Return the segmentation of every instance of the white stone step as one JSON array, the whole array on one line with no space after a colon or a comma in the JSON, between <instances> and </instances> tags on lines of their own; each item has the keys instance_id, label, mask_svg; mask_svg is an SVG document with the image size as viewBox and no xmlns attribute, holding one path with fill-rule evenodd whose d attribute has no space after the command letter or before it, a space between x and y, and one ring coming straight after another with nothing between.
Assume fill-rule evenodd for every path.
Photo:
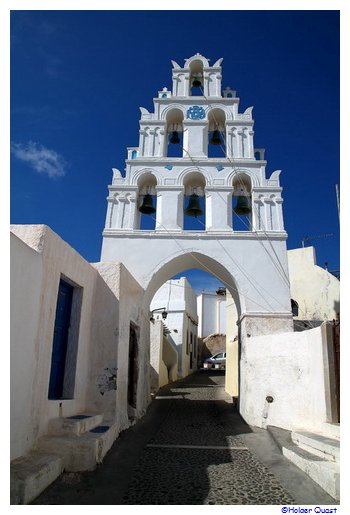
<instances>
[{"instance_id":1,"label":"white stone step","mask_svg":"<svg viewBox=\"0 0 350 515\"><path fill-rule=\"evenodd\" d=\"M49 431L48 431L50 435L80 435L84 433L89 431L95 427L101 425L103 418L103 414L80 413L70 417L64 417L52 419L49 422Z\"/></svg>"},{"instance_id":2,"label":"white stone step","mask_svg":"<svg viewBox=\"0 0 350 515\"><path fill-rule=\"evenodd\" d=\"M60 456L53 454L49 454L37 451L32 451L27 455L14 460L11 463L10 471L11 483L11 504L22 505L30 503L34 499L55 480L59 477L63 470L63 461Z\"/></svg>"},{"instance_id":3,"label":"white stone step","mask_svg":"<svg viewBox=\"0 0 350 515\"><path fill-rule=\"evenodd\" d=\"M310 453L294 445L290 447L283 446L282 453L287 458L307 474L329 494L336 500L338 501L340 497L339 463L329 461Z\"/></svg>"},{"instance_id":4,"label":"white stone step","mask_svg":"<svg viewBox=\"0 0 350 515\"><path fill-rule=\"evenodd\" d=\"M292 441L295 443L301 448L315 455L330 461L335 462L339 462L340 454L340 441L327 437L323 435L304 431L294 431L291 435Z\"/></svg>"},{"instance_id":5,"label":"white stone step","mask_svg":"<svg viewBox=\"0 0 350 515\"><path fill-rule=\"evenodd\" d=\"M110 448L118 435L116 425L110 426L98 426L80 435L73 434L65 435L50 435L40 438L38 446L40 450L57 454L61 456L63 460L64 471L72 472L94 470L97 464L102 462L103 458Z\"/></svg>"},{"instance_id":6,"label":"white stone step","mask_svg":"<svg viewBox=\"0 0 350 515\"><path fill-rule=\"evenodd\" d=\"M321 427L321 431L320 431L323 435L333 439L340 440L340 423L330 423L328 422L323 424Z\"/></svg>"}]
</instances>

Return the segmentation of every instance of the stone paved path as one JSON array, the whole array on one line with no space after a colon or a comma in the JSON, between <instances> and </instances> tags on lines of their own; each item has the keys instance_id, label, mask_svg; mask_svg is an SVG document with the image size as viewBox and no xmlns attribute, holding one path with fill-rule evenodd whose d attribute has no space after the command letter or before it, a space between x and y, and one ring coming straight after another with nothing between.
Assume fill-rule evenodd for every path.
<instances>
[{"instance_id":1,"label":"stone paved path","mask_svg":"<svg viewBox=\"0 0 350 515\"><path fill-rule=\"evenodd\" d=\"M266 431L257 429L252 430L234 409L231 400L224 391L224 374L218 371L200 371L186 379L173 384L161 390L144 418L130 429L121 434L102 464L94 472L78 474L64 474L31 504L40 504L185 505L284 504L305 503L332 503L331 499L303 473L281 455Z\"/></svg>"},{"instance_id":2,"label":"stone paved path","mask_svg":"<svg viewBox=\"0 0 350 515\"><path fill-rule=\"evenodd\" d=\"M158 397L159 403L172 397L172 406L158 431L142 452L134 472L134 477L123 497L123 504L225 504L289 504L293 502L292 498L246 446L239 434L242 428L233 423L233 408L231 400L223 391L224 374L202 372L172 386L169 390L163 390Z\"/></svg>"}]
</instances>

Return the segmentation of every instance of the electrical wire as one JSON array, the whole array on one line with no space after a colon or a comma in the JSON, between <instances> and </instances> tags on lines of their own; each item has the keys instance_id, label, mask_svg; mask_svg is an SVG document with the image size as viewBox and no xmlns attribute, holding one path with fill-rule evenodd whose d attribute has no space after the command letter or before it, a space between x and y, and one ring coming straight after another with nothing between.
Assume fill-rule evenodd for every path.
<instances>
[{"instance_id":1,"label":"electrical wire","mask_svg":"<svg viewBox=\"0 0 350 515\"><path fill-rule=\"evenodd\" d=\"M290 286L289 279L270 240L264 225L264 221L260 218L260 223L267 240L270 245L279 265L279 267L276 262L262 242L260 238L257 238L259 242L267 253L276 269L289 288ZM251 299L236 287L226 282L216 274L215 274L201 261L191 252L189 252L192 258L208 271L210 273L216 276L221 282L241 295L245 298L252 301L261 308L265 309L266 307L256 302L256 300ZM272 307L266 298L257 287L255 278L254 278L254 283L249 279L248 274L232 257L218 239L214 236L215 239L220 246L229 257L235 265L253 286L261 297L262 297L268 306ZM226 154L225 148L220 143L220 146L227 160L231 165L233 171L237 172L236 166ZM191 161L201 174L202 173L196 162L186 149L182 146L183 151L188 155ZM182 250L187 252L187 249L184 249L169 231L161 224L157 221L157 225L163 227ZM273 295L260 285L259 286L270 295L279 305L285 309ZM239 173L237 173L237 179L241 186L245 189L245 186L241 178ZM258 231L251 231L251 228L246 224L244 219L241 219L244 225L248 227L250 231L256 234ZM252 202L252 208L258 215L256 206ZM219 127L218 123L213 112L214 123ZM222 132L226 147L226 136ZM226 201L219 193L219 197L226 203ZM209 104L208 104L209 110L214 108ZM202 91L201 89L204 98L208 100ZM205 227L205 226L199 219L198 221ZM231 209L233 213L232 206Z\"/></svg>"},{"instance_id":2,"label":"electrical wire","mask_svg":"<svg viewBox=\"0 0 350 515\"><path fill-rule=\"evenodd\" d=\"M263 219L260 219L260 221L263 231L265 234L275 256L287 281L288 286L289 284L289 279L280 261L278 256L275 251L272 244L269 239L267 233L264 223ZM227 159L231 165L233 171L237 173L237 170L234 163L231 162L230 156L228 156L226 151L227 147L226 135L222 131L222 135L224 139L226 150L220 143L220 147L223 152L225 159ZM214 121L217 127L219 127L219 125L216 118L215 119L215 114L213 110L214 109L208 102L209 113L212 109ZM238 180L243 190L245 186L238 173L237 176ZM204 98L209 102L208 98L206 97L202 88L200 89ZM258 215L257 209L252 202L252 208L256 213Z\"/></svg>"},{"instance_id":3,"label":"electrical wire","mask_svg":"<svg viewBox=\"0 0 350 515\"><path fill-rule=\"evenodd\" d=\"M287 285L289 288L290 286L289 279L287 275L285 273L281 264L281 270L278 266L277 267L273 258L269 253L268 251L259 237L257 239L260 244L261 244L265 251L273 262L276 269L281 276L283 280ZM200 173L202 173L200 169L194 159L184 147L182 147L185 152L186 152L193 164L197 169ZM250 232L259 236L257 231L252 231L251 229L239 215L236 215L242 220L244 225L247 227ZM269 241L272 247L273 249L273 247L266 232L267 231L263 231L266 237L267 241ZM226 202L225 200L219 192L218 196L222 199L226 206ZM234 211L231 206L231 212L234 213ZM233 167L233 171L237 171L234 169ZM244 187L243 183L242 184ZM274 252L276 255L275 251Z\"/></svg>"},{"instance_id":4,"label":"electrical wire","mask_svg":"<svg viewBox=\"0 0 350 515\"><path fill-rule=\"evenodd\" d=\"M238 289L235 285L229 283L221 278L217 273L213 273L213 271L204 264L200 259L195 256L193 252L189 251L180 245L179 241L169 232L165 226L159 223L159 221L156 223L165 230L179 247L183 251L187 253L197 262L203 267L210 273L219 279L222 283L228 287L229 291L232 290L236 292L239 295L252 302L263 309L265 314L274 314L276 311L266 311L266 307L257 302L256 300L249 297L244 293ZM151 216L152 219L156 221L154 217Z\"/></svg>"}]
</instances>

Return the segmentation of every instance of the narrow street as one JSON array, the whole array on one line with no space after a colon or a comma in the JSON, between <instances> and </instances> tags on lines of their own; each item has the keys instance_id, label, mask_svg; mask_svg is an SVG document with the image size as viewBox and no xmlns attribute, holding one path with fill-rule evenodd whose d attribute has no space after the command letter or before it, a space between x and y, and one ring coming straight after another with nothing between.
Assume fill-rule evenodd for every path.
<instances>
[{"instance_id":1,"label":"narrow street","mask_svg":"<svg viewBox=\"0 0 350 515\"><path fill-rule=\"evenodd\" d=\"M333 504L334 500L296 467L284 458L267 431L249 427L235 410L229 397L224 390L224 373L220 371L200 371L184 379L161 389L144 418L134 426L121 434L102 464L93 473L65 473L31 504L122 505L166 505L315 504Z\"/></svg>"}]
</instances>

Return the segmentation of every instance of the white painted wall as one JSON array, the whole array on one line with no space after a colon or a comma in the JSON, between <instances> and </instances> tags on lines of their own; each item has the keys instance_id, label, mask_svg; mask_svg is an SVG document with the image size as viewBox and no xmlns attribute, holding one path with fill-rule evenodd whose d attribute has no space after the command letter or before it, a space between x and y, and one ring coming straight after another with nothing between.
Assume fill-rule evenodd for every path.
<instances>
[{"instance_id":1,"label":"white painted wall","mask_svg":"<svg viewBox=\"0 0 350 515\"><path fill-rule=\"evenodd\" d=\"M166 326L170 331L170 336L176 346L178 354L178 372L180 377L184 377L197 368L197 355L194 357L194 348L192 348L192 369L190 365L190 343L187 353L187 333L192 334L192 339L197 338L197 310L196 295L186 277L178 279L172 279L165 282L158 290L155 294L151 302L151 310L164 307L168 314L164 322ZM161 319L161 314L154 312L153 316L157 319Z\"/></svg>"},{"instance_id":2,"label":"white painted wall","mask_svg":"<svg viewBox=\"0 0 350 515\"><path fill-rule=\"evenodd\" d=\"M36 436L36 429L33 423L33 387L32 382L37 373L38 343L37 339L38 317L40 310L40 296L42 280L42 256L37 252L29 247L16 236L11 234L10 244L11 248L11 377L10 389L11 399L11 458L17 457L25 453L31 446Z\"/></svg>"},{"instance_id":3,"label":"white painted wall","mask_svg":"<svg viewBox=\"0 0 350 515\"><path fill-rule=\"evenodd\" d=\"M115 263L90 265L55 233L45 225L16 225L11 227L11 426L11 459L21 456L30 450L36 443L39 437L47 433L48 421L59 416L69 416L87 410L105 413L105 421L117 424L117 432L129 426L127 399L128 354L130 320L140 327L139 358L140 362L137 415L143 414L149 402L149 322L145 325L141 307L144 291L130 275L122 264ZM72 399L48 400L48 394L52 347L58 288L61 276L83 290L78 339L78 347L74 393ZM96 380L105 368L118 368L117 383L118 389L108 391L102 396Z\"/></svg>"},{"instance_id":4,"label":"white painted wall","mask_svg":"<svg viewBox=\"0 0 350 515\"><path fill-rule=\"evenodd\" d=\"M162 320L154 320L150 325L150 374L151 388L152 392L156 392L161 387L169 383L178 379L178 354L176 345L170 336L164 334L164 325Z\"/></svg>"},{"instance_id":5,"label":"white painted wall","mask_svg":"<svg viewBox=\"0 0 350 515\"><path fill-rule=\"evenodd\" d=\"M12 226L12 238L18 243L13 247L11 272L14 279L11 287L13 298L13 313L11 337L11 347L13 355L20 355L24 344L33 351L34 368L30 366L24 374L20 374L23 367L22 355L12 363L12 383L15 394L13 416L17 415L12 424L18 427L16 439L12 441L12 458L19 456L31 448L38 437L46 432L49 418L57 417L61 413L67 416L77 413L84 407L89 366L89 354L91 319L91 306L97 272L71 248L46 226ZM77 370L74 393L74 399L62 401L48 400L48 387L50 372L53 334L59 281L62 275L84 289L84 300L81 310L78 346L78 355ZM31 414L30 420L22 418L16 407L28 401ZM26 265L28 255L36 270L35 276L30 275ZM31 319L28 332L28 309ZM36 303L30 302L32 297L40 300ZM18 382L24 386L21 391L17 386ZM26 284L27 288L24 292L21 284ZM16 236L23 240L19 245ZM17 365L20 359L22 367Z\"/></svg>"},{"instance_id":6,"label":"white painted wall","mask_svg":"<svg viewBox=\"0 0 350 515\"><path fill-rule=\"evenodd\" d=\"M287 251L291 291L291 298L297 302L299 307L299 315L294 319L299 320L316 320L323 321L336 319L340 309L339 305L340 301L340 281L326 270L316 265L316 257L314 247L306 247Z\"/></svg>"},{"instance_id":7,"label":"white painted wall","mask_svg":"<svg viewBox=\"0 0 350 515\"><path fill-rule=\"evenodd\" d=\"M271 425L291 430L298 429L303 429L322 432L324 423L330 420L330 383L329 376L333 373L328 368L330 348L327 332L326 323L319 327L301 332L274 334L247 338L242 349L241 364L240 411L244 419L253 426L264 427ZM266 396L272 396L274 400L270 405L266 401Z\"/></svg>"},{"instance_id":8,"label":"white painted wall","mask_svg":"<svg viewBox=\"0 0 350 515\"><path fill-rule=\"evenodd\" d=\"M203 293L197 296L197 307L199 315L199 322L198 331L199 337L204 338L212 334L226 334L226 297L221 295L207 293Z\"/></svg>"},{"instance_id":9,"label":"white painted wall","mask_svg":"<svg viewBox=\"0 0 350 515\"><path fill-rule=\"evenodd\" d=\"M238 397L239 392L238 381L239 359L238 336L238 329L237 322L238 316L236 307L233 298L228 291L226 294L226 362L225 385L225 390L233 397Z\"/></svg>"}]
</instances>

